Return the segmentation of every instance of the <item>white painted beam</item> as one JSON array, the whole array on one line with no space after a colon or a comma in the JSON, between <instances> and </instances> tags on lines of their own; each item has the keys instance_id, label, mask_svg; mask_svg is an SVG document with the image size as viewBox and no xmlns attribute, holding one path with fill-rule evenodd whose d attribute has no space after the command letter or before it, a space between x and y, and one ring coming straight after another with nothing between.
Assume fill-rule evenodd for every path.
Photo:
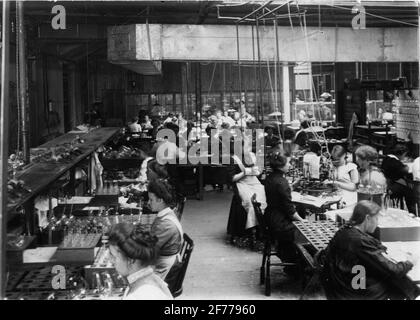
<instances>
[{"instance_id":1,"label":"white painted beam","mask_svg":"<svg viewBox=\"0 0 420 320\"><path fill-rule=\"evenodd\" d=\"M325 28L307 27L306 36L300 27L278 27L280 54L280 61L287 62L305 61L320 62L350 62L354 61L369 62L397 62L401 61L412 62L418 61L417 48L417 28L370 28L363 30L354 30L350 28ZM207 61L236 61L237 57L236 44L236 29L234 25L166 25L150 24L149 29L149 36L145 25L136 25L133 39L133 26L112 27L108 32L108 57L110 61L129 57L140 60ZM275 33L272 25L260 28L260 38L262 61L275 59ZM241 61L252 61L252 35L251 26L240 25L239 29ZM115 45L120 40L119 46Z\"/></svg>"}]
</instances>

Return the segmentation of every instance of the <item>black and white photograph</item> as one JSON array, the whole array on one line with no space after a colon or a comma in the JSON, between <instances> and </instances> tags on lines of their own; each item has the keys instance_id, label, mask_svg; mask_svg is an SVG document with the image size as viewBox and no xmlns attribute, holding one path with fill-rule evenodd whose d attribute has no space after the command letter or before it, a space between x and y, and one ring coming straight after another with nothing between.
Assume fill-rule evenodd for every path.
<instances>
[{"instance_id":1,"label":"black and white photograph","mask_svg":"<svg viewBox=\"0 0 420 320\"><path fill-rule=\"evenodd\" d=\"M5 0L1 1L0 138L0 300L163 300L152 308L160 320L170 316L179 319L220 317L256 318L279 300L420 300L420 0L172 0L162 1L108 0L76 1L66 0Z\"/></svg>"}]
</instances>

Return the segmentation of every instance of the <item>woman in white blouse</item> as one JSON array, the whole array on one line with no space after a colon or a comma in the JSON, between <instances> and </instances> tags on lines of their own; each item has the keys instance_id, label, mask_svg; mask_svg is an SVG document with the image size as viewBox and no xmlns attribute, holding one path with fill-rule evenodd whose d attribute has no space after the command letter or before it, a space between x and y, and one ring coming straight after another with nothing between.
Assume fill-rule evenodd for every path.
<instances>
[{"instance_id":1,"label":"woman in white blouse","mask_svg":"<svg viewBox=\"0 0 420 320\"><path fill-rule=\"evenodd\" d=\"M351 162L347 162L347 154L345 149L341 145L337 145L333 148L331 153L332 163L334 167L332 181L331 181L340 191L342 195L342 199L347 206L357 203L357 185L359 182L359 174L357 169L357 165Z\"/></svg>"},{"instance_id":2,"label":"woman in white blouse","mask_svg":"<svg viewBox=\"0 0 420 320\"><path fill-rule=\"evenodd\" d=\"M167 285L159 276L155 274L153 267L158 254L158 250L156 246L158 239L140 225L134 225L125 223L115 224L110 233L109 240L110 257L113 261L115 269L121 276L126 277L129 285L123 297L123 300L166 300L173 299Z\"/></svg>"}]
</instances>

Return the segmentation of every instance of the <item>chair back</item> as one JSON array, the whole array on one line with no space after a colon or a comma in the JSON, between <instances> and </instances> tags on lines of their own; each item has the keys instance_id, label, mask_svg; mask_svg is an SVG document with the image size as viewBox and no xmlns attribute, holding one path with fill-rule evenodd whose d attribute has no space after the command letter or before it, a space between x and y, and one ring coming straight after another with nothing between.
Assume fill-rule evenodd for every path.
<instances>
[{"instance_id":1,"label":"chair back","mask_svg":"<svg viewBox=\"0 0 420 320\"><path fill-rule=\"evenodd\" d=\"M186 200L186 197L184 196L178 196L177 199L177 203L174 211L179 221L181 221L181 220L183 213Z\"/></svg>"},{"instance_id":2,"label":"chair back","mask_svg":"<svg viewBox=\"0 0 420 320\"><path fill-rule=\"evenodd\" d=\"M184 232L184 240L183 245L180 252L181 260L180 262L176 262L172 267L165 279L168 284L169 289L174 297L179 296L182 292L183 287L183 283L189 262L194 246L193 240Z\"/></svg>"},{"instance_id":3,"label":"chair back","mask_svg":"<svg viewBox=\"0 0 420 320\"><path fill-rule=\"evenodd\" d=\"M256 194L252 194L254 195L251 198L251 200L255 213L258 222L258 226L260 234L264 239L269 240L270 236L269 228L265 220L265 218L262 212L261 207L261 203L259 203L256 199Z\"/></svg>"}]
</instances>

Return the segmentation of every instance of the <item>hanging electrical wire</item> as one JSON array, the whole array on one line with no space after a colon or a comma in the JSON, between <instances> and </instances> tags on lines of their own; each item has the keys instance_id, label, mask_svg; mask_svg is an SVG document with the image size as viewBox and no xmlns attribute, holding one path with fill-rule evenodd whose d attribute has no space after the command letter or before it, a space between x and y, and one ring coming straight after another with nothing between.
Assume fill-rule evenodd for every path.
<instances>
[{"instance_id":1,"label":"hanging electrical wire","mask_svg":"<svg viewBox=\"0 0 420 320\"><path fill-rule=\"evenodd\" d=\"M280 114L281 120L280 119L281 127L281 135L280 132L279 121L278 117L279 107L278 99L279 95L279 91L280 91L277 84L277 78L279 78L277 67L280 69L280 65L278 66L276 65L280 64L280 54L278 36L278 24L277 20L274 20L274 32L276 48L275 72L276 80L276 85L275 83L276 91L276 114L275 114L277 125L278 132L280 140L284 149L284 130L285 132L284 124L285 102L284 100L283 103L283 107ZM280 83L280 78L278 82Z\"/></svg>"},{"instance_id":2,"label":"hanging electrical wire","mask_svg":"<svg viewBox=\"0 0 420 320\"><path fill-rule=\"evenodd\" d=\"M146 24L147 36L148 42L149 58L152 62L153 58L152 49L150 33L149 22L149 7L147 7L147 13Z\"/></svg>"},{"instance_id":3,"label":"hanging electrical wire","mask_svg":"<svg viewBox=\"0 0 420 320\"><path fill-rule=\"evenodd\" d=\"M255 118L257 119L257 123L259 120L259 111L257 105L257 97L258 93L257 86L257 67L255 57L255 41L254 30L254 26L253 24L251 29L252 35L252 54L253 60L254 80L254 93L255 113Z\"/></svg>"},{"instance_id":4,"label":"hanging electrical wire","mask_svg":"<svg viewBox=\"0 0 420 320\"><path fill-rule=\"evenodd\" d=\"M287 5L288 9L288 15L292 31L294 31L293 26L293 24L291 14L290 8L290 4L288 1Z\"/></svg>"},{"instance_id":5,"label":"hanging electrical wire","mask_svg":"<svg viewBox=\"0 0 420 320\"><path fill-rule=\"evenodd\" d=\"M266 62L267 64L267 70L268 76L271 92L272 101L275 103L276 103L276 98L274 94L274 90L273 88L271 76L271 72L269 63L269 59L268 57ZM277 106L276 107L277 109Z\"/></svg>"},{"instance_id":6,"label":"hanging electrical wire","mask_svg":"<svg viewBox=\"0 0 420 320\"><path fill-rule=\"evenodd\" d=\"M242 109L242 87L241 68L240 52L239 33L239 26L237 22L236 24L236 34L237 40L236 38L237 50L237 55L238 73L238 77L239 93L240 105L239 109L241 122L241 127L240 125L241 131L243 130L242 125L242 116L243 118Z\"/></svg>"},{"instance_id":7,"label":"hanging electrical wire","mask_svg":"<svg viewBox=\"0 0 420 320\"><path fill-rule=\"evenodd\" d=\"M209 84L209 87L207 92L207 96L206 103L209 104L209 100L210 92L211 91L213 82L216 69L217 63L216 61L214 64L214 65L212 73L211 80Z\"/></svg>"},{"instance_id":8,"label":"hanging electrical wire","mask_svg":"<svg viewBox=\"0 0 420 320\"><path fill-rule=\"evenodd\" d=\"M271 69L269 63L269 58L267 58L267 70L270 87L271 91L272 101L273 101L275 105L274 112L274 116L276 120L277 128L279 134L280 136L280 129L279 124L278 113L280 112L278 107L277 100L277 86L275 91L272 84L271 73ZM276 75L276 70L275 73Z\"/></svg>"},{"instance_id":9,"label":"hanging electrical wire","mask_svg":"<svg viewBox=\"0 0 420 320\"><path fill-rule=\"evenodd\" d=\"M309 98L312 103L313 101L313 89L312 72L310 55L308 38L307 37L307 30L305 26L303 24L301 14L299 17L299 23L304 37L306 54L306 60L309 65L308 72L309 72L310 84L310 96ZM298 2L296 5L299 11Z\"/></svg>"},{"instance_id":10,"label":"hanging electrical wire","mask_svg":"<svg viewBox=\"0 0 420 320\"><path fill-rule=\"evenodd\" d=\"M18 41L19 35L18 28L19 14L18 5L16 1L16 22L15 26L16 40L16 53L15 51L16 59L16 91L17 113L17 119L18 123L17 130L17 138L16 155L20 150L21 152L21 143L22 135L21 124L22 116L20 99L19 68L20 64L19 63L19 39Z\"/></svg>"},{"instance_id":11,"label":"hanging electrical wire","mask_svg":"<svg viewBox=\"0 0 420 320\"><path fill-rule=\"evenodd\" d=\"M264 128L264 114L263 95L262 77L261 64L261 52L260 48L259 29L259 21L260 20L256 19L256 30L257 50L258 63L259 71L259 87L260 103L261 113L262 125Z\"/></svg>"},{"instance_id":12,"label":"hanging electrical wire","mask_svg":"<svg viewBox=\"0 0 420 320\"><path fill-rule=\"evenodd\" d=\"M315 103L318 103L318 98L316 92L312 74L312 67L309 48L309 42L307 36L307 30L305 14L303 14L303 23L301 15L299 18L299 22L302 32L304 35L305 46L307 58L307 62L309 65L310 92L310 101L313 106L313 93L315 90ZM309 122L309 129L311 133L312 133L321 149L321 153L325 155L325 157L329 160L331 157L328 146L328 142L325 136L325 133L323 129L321 130L321 134L318 134L316 127L317 127L317 122ZM297 10L300 11L298 1L296 1ZM314 108L315 110L315 105Z\"/></svg>"},{"instance_id":13,"label":"hanging electrical wire","mask_svg":"<svg viewBox=\"0 0 420 320\"><path fill-rule=\"evenodd\" d=\"M86 44L86 67L87 85L87 104L88 112L90 111L89 108L90 87L90 83L89 78L90 77L89 70L89 42L87 39ZM87 7L85 2L85 15L86 13L85 20L86 25L87 23ZM89 121L91 120L89 115Z\"/></svg>"}]
</instances>

